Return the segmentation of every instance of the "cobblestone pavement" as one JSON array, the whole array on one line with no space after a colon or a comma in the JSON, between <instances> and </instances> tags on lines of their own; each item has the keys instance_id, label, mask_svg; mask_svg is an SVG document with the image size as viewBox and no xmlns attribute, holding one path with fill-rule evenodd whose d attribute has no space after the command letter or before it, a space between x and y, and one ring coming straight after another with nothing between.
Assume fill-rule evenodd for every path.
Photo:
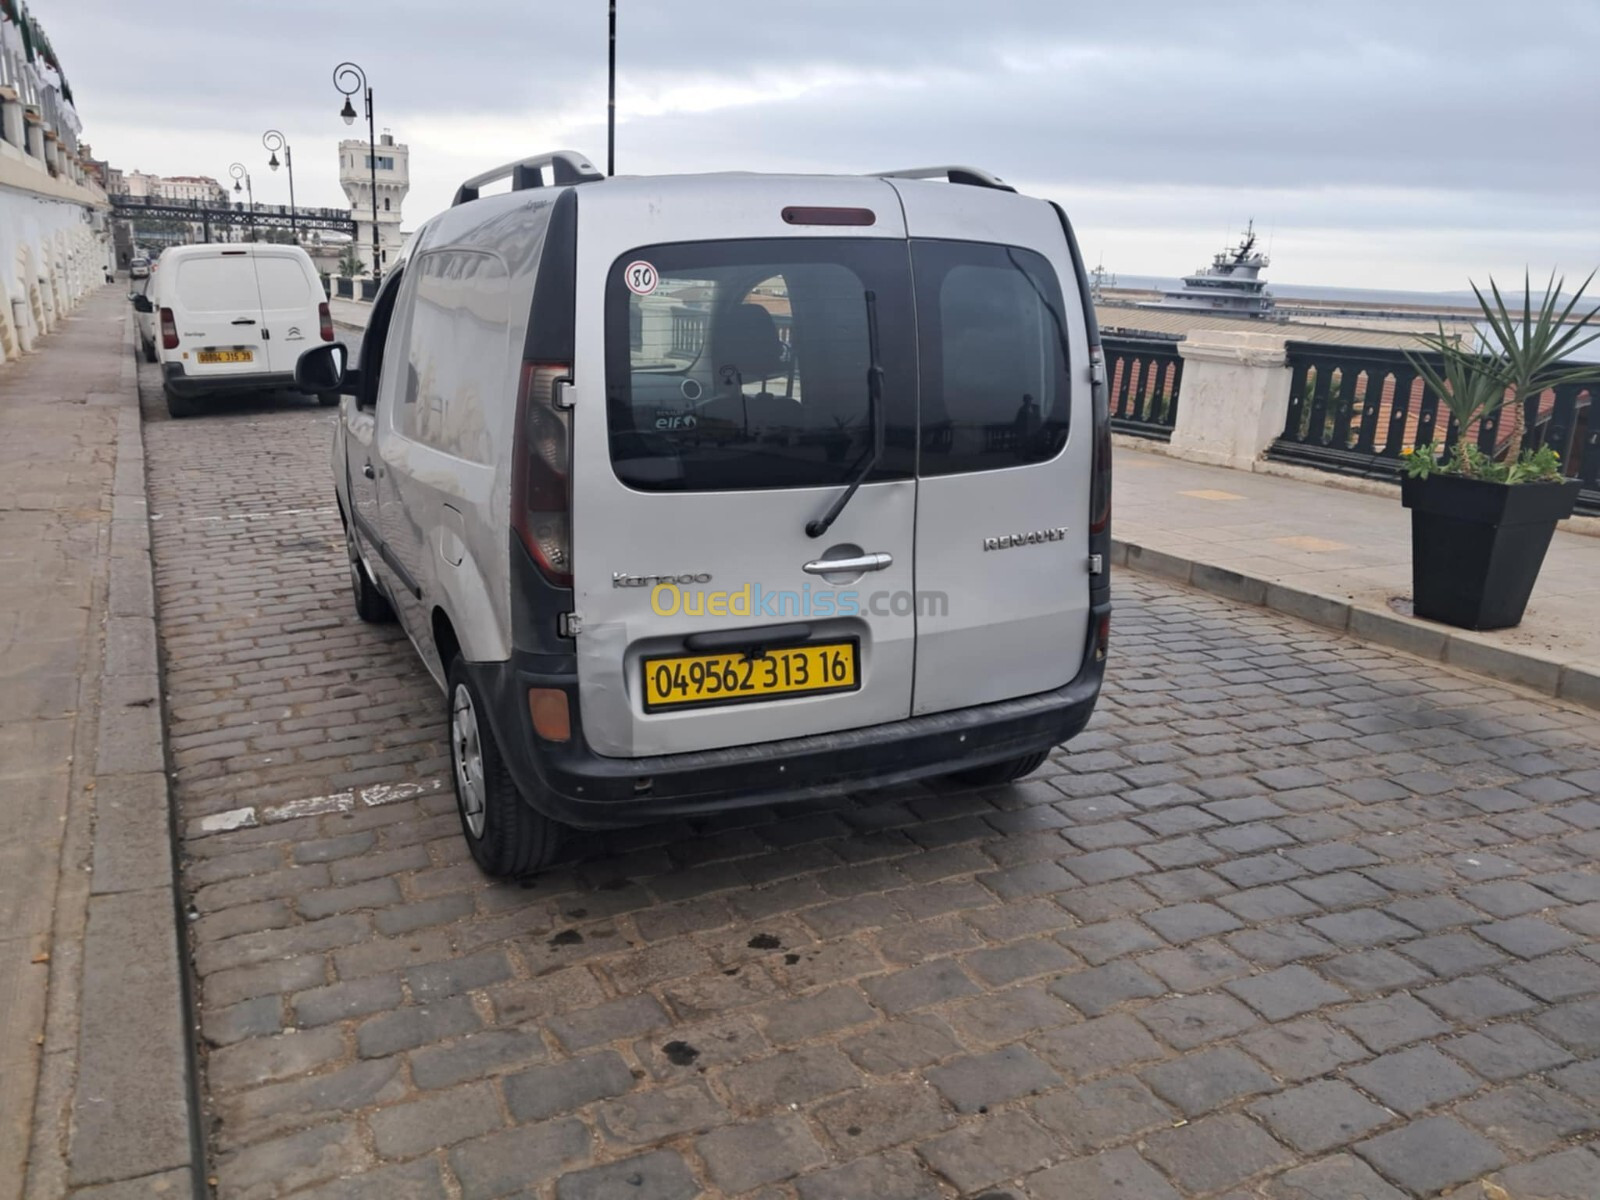
<instances>
[{"instance_id":1,"label":"cobblestone pavement","mask_svg":"<svg viewBox=\"0 0 1600 1200\"><path fill-rule=\"evenodd\" d=\"M327 469L332 416L305 404L247 406L184 423L167 422L145 378L157 572L216 1177L220 1196L670 1198L704 1195L895 1200L901 1197L1346 1200L1439 1195L1594 1200L1600 1160L1600 728L1596 718L1144 577L1119 575L1113 674L1092 729L1021 786L977 791L919 787L822 806L663 825L586 842L577 861L524 887L489 885L467 860L444 779L442 704L398 633L361 627L351 611Z\"/></svg>"}]
</instances>

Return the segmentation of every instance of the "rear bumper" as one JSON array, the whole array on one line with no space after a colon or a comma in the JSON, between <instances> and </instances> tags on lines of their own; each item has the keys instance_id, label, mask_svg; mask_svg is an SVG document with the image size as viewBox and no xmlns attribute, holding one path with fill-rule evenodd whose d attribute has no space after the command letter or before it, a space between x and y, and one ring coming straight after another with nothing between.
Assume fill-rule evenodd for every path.
<instances>
[{"instance_id":1,"label":"rear bumper","mask_svg":"<svg viewBox=\"0 0 1600 1200\"><path fill-rule=\"evenodd\" d=\"M566 670L535 670L536 666L564 667L565 663L514 658L506 663L467 664L476 684L487 700L496 741L521 792L531 805L554 820L580 828L624 827L675 817L812 798L901 783L1019 757L1055 746L1080 733L1092 714L1103 681L1104 661L1093 653L1094 631L1109 609L1109 604L1092 612L1088 648L1078 677L1059 689L1030 696L852 730L723 749L625 759L598 756L586 746L579 723L575 675ZM533 733L525 696L532 687L559 687L568 692L573 721L573 739L563 744L544 742Z\"/></svg>"},{"instance_id":2,"label":"rear bumper","mask_svg":"<svg viewBox=\"0 0 1600 1200\"><path fill-rule=\"evenodd\" d=\"M297 390L293 373L261 372L221 375L189 375L181 363L162 363L164 385L174 393L187 398L209 395L222 395L271 390Z\"/></svg>"}]
</instances>

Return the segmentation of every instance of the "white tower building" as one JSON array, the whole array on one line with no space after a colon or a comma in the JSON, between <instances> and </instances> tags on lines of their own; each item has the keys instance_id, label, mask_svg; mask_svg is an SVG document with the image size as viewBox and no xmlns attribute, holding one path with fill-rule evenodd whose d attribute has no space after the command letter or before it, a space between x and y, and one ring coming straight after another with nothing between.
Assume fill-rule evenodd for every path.
<instances>
[{"instance_id":1,"label":"white tower building","mask_svg":"<svg viewBox=\"0 0 1600 1200\"><path fill-rule=\"evenodd\" d=\"M376 154L377 219L381 271L387 274L387 267L401 248L401 204L409 189L409 147L395 142L391 132L380 133ZM373 171L371 160L372 149L366 140L344 140L339 143L341 185L349 201L356 224L355 248L367 274L372 274L373 210L372 193Z\"/></svg>"}]
</instances>

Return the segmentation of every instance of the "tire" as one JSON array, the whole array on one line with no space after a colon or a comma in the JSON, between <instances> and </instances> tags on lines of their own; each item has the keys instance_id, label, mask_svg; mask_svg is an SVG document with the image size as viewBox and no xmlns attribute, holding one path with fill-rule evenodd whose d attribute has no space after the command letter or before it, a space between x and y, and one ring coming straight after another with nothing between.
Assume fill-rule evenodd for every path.
<instances>
[{"instance_id":1,"label":"tire","mask_svg":"<svg viewBox=\"0 0 1600 1200\"><path fill-rule=\"evenodd\" d=\"M317 394L318 403L323 407L336 407L340 402L341 393L337 392L324 392Z\"/></svg>"},{"instance_id":2,"label":"tire","mask_svg":"<svg viewBox=\"0 0 1600 1200\"><path fill-rule=\"evenodd\" d=\"M501 879L522 879L553 864L559 852L565 828L535 810L519 792L496 745L483 700L471 680L458 653L448 666L446 704L452 770L462 831L472 857L484 874Z\"/></svg>"},{"instance_id":3,"label":"tire","mask_svg":"<svg viewBox=\"0 0 1600 1200\"><path fill-rule=\"evenodd\" d=\"M1025 756L950 773L949 778L963 784L975 786L995 786L1013 782L1030 774L1044 762L1048 755L1048 751L1039 751Z\"/></svg>"},{"instance_id":4,"label":"tire","mask_svg":"<svg viewBox=\"0 0 1600 1200\"><path fill-rule=\"evenodd\" d=\"M345 532L346 546L353 596L357 615L364 622L375 624L392 623L395 619L395 613L388 599L376 585L361 559L352 529L346 523Z\"/></svg>"},{"instance_id":5,"label":"tire","mask_svg":"<svg viewBox=\"0 0 1600 1200\"><path fill-rule=\"evenodd\" d=\"M168 387L163 388L169 416L174 419L182 419L190 417L196 414L198 410L195 401L191 398L181 396Z\"/></svg>"},{"instance_id":6,"label":"tire","mask_svg":"<svg viewBox=\"0 0 1600 1200\"><path fill-rule=\"evenodd\" d=\"M144 361L153 365L159 361L159 356L154 341L145 341L142 345Z\"/></svg>"}]
</instances>

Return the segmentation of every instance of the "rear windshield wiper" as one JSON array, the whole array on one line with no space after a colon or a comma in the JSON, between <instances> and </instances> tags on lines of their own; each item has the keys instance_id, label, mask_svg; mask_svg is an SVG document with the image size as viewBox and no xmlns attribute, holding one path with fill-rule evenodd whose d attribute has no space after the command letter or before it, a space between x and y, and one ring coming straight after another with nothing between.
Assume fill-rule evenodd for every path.
<instances>
[{"instance_id":1,"label":"rear windshield wiper","mask_svg":"<svg viewBox=\"0 0 1600 1200\"><path fill-rule=\"evenodd\" d=\"M885 417L882 400L883 370L881 364L875 291L869 289L864 292L867 322L869 363L867 371L867 388L872 436L871 450L858 469L846 489L834 502L823 516L808 522L805 532L812 538L819 538L828 531L868 475L875 469L881 456L885 440Z\"/></svg>"}]
</instances>

